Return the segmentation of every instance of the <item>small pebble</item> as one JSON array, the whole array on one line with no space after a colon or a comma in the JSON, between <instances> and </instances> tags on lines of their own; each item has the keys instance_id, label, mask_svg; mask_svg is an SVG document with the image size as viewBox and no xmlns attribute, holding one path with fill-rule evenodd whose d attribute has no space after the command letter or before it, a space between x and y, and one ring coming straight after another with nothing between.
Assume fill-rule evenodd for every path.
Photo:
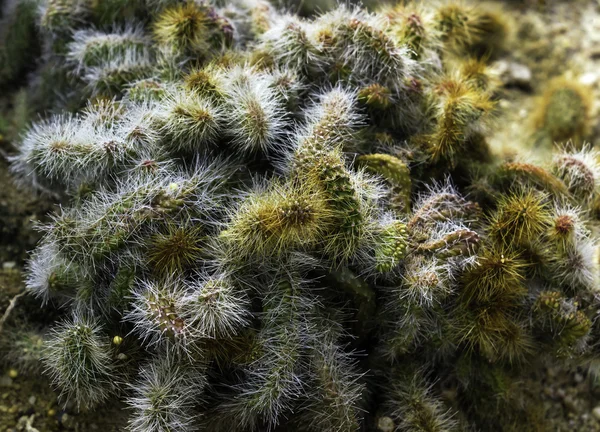
<instances>
[{"instance_id":1,"label":"small pebble","mask_svg":"<svg viewBox=\"0 0 600 432\"><path fill-rule=\"evenodd\" d=\"M5 261L7 262L3 262L2 267L5 270L10 270L15 268L16 266L16 262L12 261Z\"/></svg>"},{"instance_id":2,"label":"small pebble","mask_svg":"<svg viewBox=\"0 0 600 432\"><path fill-rule=\"evenodd\" d=\"M579 78L579 82L584 85L589 86L593 86L598 80L598 76L597 74L592 72L587 72L589 73L584 74Z\"/></svg>"},{"instance_id":3,"label":"small pebble","mask_svg":"<svg viewBox=\"0 0 600 432\"><path fill-rule=\"evenodd\" d=\"M384 432L392 432L395 430L395 426L394 421L389 417L386 416L378 418L377 427L379 431Z\"/></svg>"},{"instance_id":4,"label":"small pebble","mask_svg":"<svg viewBox=\"0 0 600 432\"><path fill-rule=\"evenodd\" d=\"M514 62L510 62L505 60L497 61L494 67L495 71L504 85L518 87L523 89L527 89L531 88L532 72L526 65Z\"/></svg>"},{"instance_id":5,"label":"small pebble","mask_svg":"<svg viewBox=\"0 0 600 432\"><path fill-rule=\"evenodd\" d=\"M563 402L564 406L570 411L572 412L576 412L577 410L577 406L575 402L575 401L571 395L567 395L564 399Z\"/></svg>"},{"instance_id":6,"label":"small pebble","mask_svg":"<svg viewBox=\"0 0 600 432\"><path fill-rule=\"evenodd\" d=\"M28 401L30 405L35 405L37 399L36 396L33 395L29 397Z\"/></svg>"},{"instance_id":7,"label":"small pebble","mask_svg":"<svg viewBox=\"0 0 600 432\"><path fill-rule=\"evenodd\" d=\"M599 422L600 420L600 405L598 406L597 406L592 410L592 414Z\"/></svg>"}]
</instances>

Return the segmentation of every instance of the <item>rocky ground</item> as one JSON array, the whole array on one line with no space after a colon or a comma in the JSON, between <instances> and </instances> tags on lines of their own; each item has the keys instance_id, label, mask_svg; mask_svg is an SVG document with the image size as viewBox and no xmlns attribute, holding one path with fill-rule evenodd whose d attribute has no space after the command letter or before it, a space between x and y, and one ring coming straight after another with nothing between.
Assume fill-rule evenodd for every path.
<instances>
[{"instance_id":1,"label":"rocky ground","mask_svg":"<svg viewBox=\"0 0 600 432\"><path fill-rule=\"evenodd\" d=\"M553 426L552 430L557 432L578 431L600 431L600 383L597 378L586 373L580 369L567 370L554 367L541 370L539 376L533 378L526 384L539 393L547 418Z\"/></svg>"},{"instance_id":2,"label":"rocky ground","mask_svg":"<svg viewBox=\"0 0 600 432\"><path fill-rule=\"evenodd\" d=\"M8 432L24 431L28 432L61 431L68 430L86 432L100 431L105 432L122 431L125 423L125 415L121 407L105 406L92 413L80 413L72 406L63 407L57 403L57 395L50 390L49 384L44 378L22 375L15 369L9 369L5 375L0 378L0 430Z\"/></svg>"}]
</instances>

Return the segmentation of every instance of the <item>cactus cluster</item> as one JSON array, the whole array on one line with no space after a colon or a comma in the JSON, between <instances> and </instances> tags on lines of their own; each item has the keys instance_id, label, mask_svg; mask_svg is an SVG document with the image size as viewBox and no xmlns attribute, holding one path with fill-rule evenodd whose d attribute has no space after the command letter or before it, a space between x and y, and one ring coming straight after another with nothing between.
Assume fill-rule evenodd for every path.
<instances>
[{"instance_id":1,"label":"cactus cluster","mask_svg":"<svg viewBox=\"0 0 600 432\"><path fill-rule=\"evenodd\" d=\"M130 409L129 431L376 431L543 430L542 420L515 390L520 378L544 362L591 364L599 355L600 328L597 323L600 263L596 238L600 184L600 160L596 150L580 142L584 127L570 121L581 113L579 89L565 86L549 89L547 108L540 121L554 140L565 141L546 165L495 158L485 139L500 93L486 62L502 53L509 27L501 12L450 1L433 6L408 2L371 11L343 5L309 19L281 11L262 0L235 0L221 5L198 0L17 0L3 19L7 23L27 22L23 44L44 54L28 86L30 98L44 97L42 117L23 133L11 166L20 183L60 200L62 205L40 229L45 235L28 262L27 290L63 316L46 336L40 358L63 398L84 410L116 398L126 401ZM3 86L15 78L7 73L22 68L22 59L6 50L0 53L10 60L0 76ZM569 111L559 123L553 104Z\"/></svg>"}]
</instances>

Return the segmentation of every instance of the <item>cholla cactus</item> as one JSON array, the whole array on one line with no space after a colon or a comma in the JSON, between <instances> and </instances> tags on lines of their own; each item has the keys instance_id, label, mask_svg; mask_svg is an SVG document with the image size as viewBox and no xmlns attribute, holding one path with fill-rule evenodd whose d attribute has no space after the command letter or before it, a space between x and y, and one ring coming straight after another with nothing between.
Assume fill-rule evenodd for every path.
<instances>
[{"instance_id":1,"label":"cholla cactus","mask_svg":"<svg viewBox=\"0 0 600 432\"><path fill-rule=\"evenodd\" d=\"M45 56L32 95L53 71L61 98L47 98L48 113L24 133L11 165L21 184L58 197L63 205L42 228L44 236L28 265L27 289L47 305L58 304L73 314L46 337L44 363L64 397L84 409L117 397L126 400L132 410L128 430L152 432L205 428L210 431L446 431L489 428L500 431L519 420L503 409L518 404L510 385L541 361L583 361L598 357L599 259L594 235L600 178L597 153L590 147L562 146L547 167L525 162L494 160L484 139L498 94L486 60L501 53L508 26L500 13L448 1L435 7L407 2L375 12L342 6L310 19L282 13L262 0L243 0L220 6L199 0L110 1L46 0L37 17ZM576 99L582 92L568 86L549 95L543 125L561 127L552 139L582 138L584 123L566 129L554 121L557 96ZM456 400L445 400L439 383L455 383ZM586 117L585 99L580 107L569 106L568 123L576 113ZM21 14L33 1L21 0L14 13ZM470 161L486 166L476 171Z\"/></svg>"},{"instance_id":2,"label":"cholla cactus","mask_svg":"<svg viewBox=\"0 0 600 432\"><path fill-rule=\"evenodd\" d=\"M85 317L81 315L75 315L73 319L65 322L55 328L47 341L44 359L49 373L55 382L61 389L66 398L74 400L78 406L91 407L103 401L116 391L115 385L116 371L118 360L113 358L109 341L102 333L102 329L94 319Z\"/></svg>"},{"instance_id":3,"label":"cholla cactus","mask_svg":"<svg viewBox=\"0 0 600 432\"><path fill-rule=\"evenodd\" d=\"M147 365L142 366L139 379L131 385L133 394L127 401L129 405L135 412L128 426L129 430L137 432L148 431L165 431L170 430L187 431L196 430L197 426L195 420L197 416L193 412L195 405L199 402L206 380L200 367L181 367L167 355Z\"/></svg>"}]
</instances>

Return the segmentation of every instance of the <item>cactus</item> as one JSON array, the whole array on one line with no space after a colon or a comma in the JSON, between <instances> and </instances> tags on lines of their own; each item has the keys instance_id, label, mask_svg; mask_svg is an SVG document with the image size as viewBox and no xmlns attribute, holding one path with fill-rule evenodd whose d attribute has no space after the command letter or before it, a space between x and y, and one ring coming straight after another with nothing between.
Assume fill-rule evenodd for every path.
<instances>
[{"instance_id":1,"label":"cactus","mask_svg":"<svg viewBox=\"0 0 600 432\"><path fill-rule=\"evenodd\" d=\"M196 430L195 417L193 410L195 405L198 401L197 397L201 394L206 381L201 369L179 366L166 356L144 366L140 370L140 377L132 387L134 393L127 401L129 406L136 413L127 428L133 432L177 430L184 431Z\"/></svg>"},{"instance_id":2,"label":"cactus","mask_svg":"<svg viewBox=\"0 0 600 432\"><path fill-rule=\"evenodd\" d=\"M344 431L374 430L405 431L503 430L519 421L506 406L518 406L510 386L538 366L540 356L547 362L581 362L597 357L600 262L595 238L600 174L596 149L578 142L588 133L588 100L573 82L556 84L546 98L540 128L555 140L575 139L577 144L562 144L546 164L505 159L489 150L486 138L492 114L504 105L486 61L503 53L509 26L501 12L454 2L432 5L408 2L369 10L341 5L309 18L286 13L261 0L235 0L228 2L157 0L118 1L45 0L37 18L44 56L23 94L44 99L39 119L24 130L10 163L20 185L57 198L61 205L40 228L44 235L27 265L26 290L48 309L57 304L63 317L46 335L39 329L24 331L6 342L28 366L39 356L64 399L85 410L116 399L129 404L129 431ZM456 401L447 401L442 383L455 383ZM61 97L44 97L50 87Z\"/></svg>"},{"instance_id":3,"label":"cactus","mask_svg":"<svg viewBox=\"0 0 600 432\"><path fill-rule=\"evenodd\" d=\"M560 77L551 82L541 97L538 110L534 115L534 123L539 137L540 145L550 145L572 140L580 146L589 134L591 110L591 101L589 95L589 89L575 81Z\"/></svg>"},{"instance_id":4,"label":"cactus","mask_svg":"<svg viewBox=\"0 0 600 432\"><path fill-rule=\"evenodd\" d=\"M114 379L117 373L118 360L113 357L110 345L102 333L102 329L96 320L75 314L72 320L66 321L55 328L45 344L44 361L48 371L56 384L60 386L63 395L69 400L75 401L78 406L91 407L103 401L116 391Z\"/></svg>"}]
</instances>

